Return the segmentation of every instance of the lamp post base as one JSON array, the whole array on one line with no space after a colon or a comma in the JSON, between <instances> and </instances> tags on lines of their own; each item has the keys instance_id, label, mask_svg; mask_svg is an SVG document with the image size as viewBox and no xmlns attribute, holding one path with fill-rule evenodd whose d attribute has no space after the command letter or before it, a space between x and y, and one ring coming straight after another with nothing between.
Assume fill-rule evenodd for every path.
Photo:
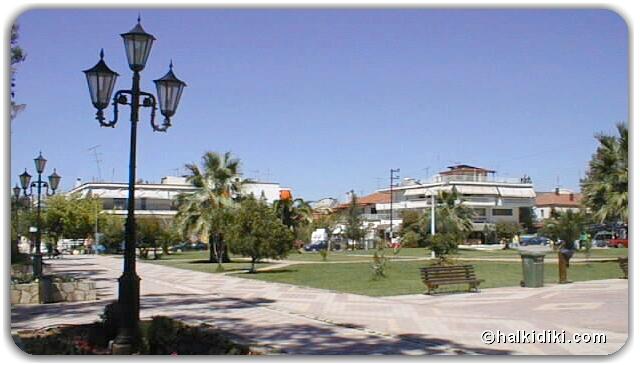
<instances>
[{"instance_id":1,"label":"lamp post base","mask_svg":"<svg viewBox=\"0 0 640 365\"><path fill-rule=\"evenodd\" d=\"M122 330L121 331L113 342L111 349L111 354L116 355L130 355L134 353L134 339L129 332L130 331Z\"/></svg>"},{"instance_id":2,"label":"lamp post base","mask_svg":"<svg viewBox=\"0 0 640 365\"><path fill-rule=\"evenodd\" d=\"M119 279L119 295L117 312L119 317L119 327L118 334L113 343L112 350L112 354L131 354L136 351L139 343L139 285L140 279L135 272L124 272Z\"/></svg>"}]
</instances>

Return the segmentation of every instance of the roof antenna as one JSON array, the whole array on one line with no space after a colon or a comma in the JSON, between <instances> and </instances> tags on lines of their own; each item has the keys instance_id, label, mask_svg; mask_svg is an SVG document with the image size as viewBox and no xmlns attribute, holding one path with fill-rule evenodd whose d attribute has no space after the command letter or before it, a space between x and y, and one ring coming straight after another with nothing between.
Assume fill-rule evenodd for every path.
<instances>
[{"instance_id":1,"label":"roof antenna","mask_svg":"<svg viewBox=\"0 0 640 365\"><path fill-rule=\"evenodd\" d=\"M137 21L139 25L141 21L141 16L139 11L138 14Z\"/></svg>"}]
</instances>

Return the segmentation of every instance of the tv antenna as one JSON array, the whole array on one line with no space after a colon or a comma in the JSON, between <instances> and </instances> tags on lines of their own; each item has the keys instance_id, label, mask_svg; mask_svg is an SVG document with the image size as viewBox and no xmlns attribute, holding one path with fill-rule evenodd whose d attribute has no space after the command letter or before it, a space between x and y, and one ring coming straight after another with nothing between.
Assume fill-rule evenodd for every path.
<instances>
[{"instance_id":1,"label":"tv antenna","mask_svg":"<svg viewBox=\"0 0 640 365\"><path fill-rule=\"evenodd\" d=\"M98 157L102 154L97 151L97 149L102 145L96 145L87 149L89 150L87 151L92 151L95 161L97 169L98 175L98 180L96 181L101 182L102 180L100 163L103 161Z\"/></svg>"}]
</instances>

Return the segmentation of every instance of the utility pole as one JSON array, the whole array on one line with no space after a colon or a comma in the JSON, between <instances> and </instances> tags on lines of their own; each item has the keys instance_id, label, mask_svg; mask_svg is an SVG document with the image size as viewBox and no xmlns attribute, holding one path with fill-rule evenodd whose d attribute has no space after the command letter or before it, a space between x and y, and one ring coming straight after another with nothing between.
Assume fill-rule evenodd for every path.
<instances>
[{"instance_id":1,"label":"utility pole","mask_svg":"<svg viewBox=\"0 0 640 365\"><path fill-rule=\"evenodd\" d=\"M431 195L431 233L432 237L436 233L435 228L435 212L436 212L435 208L436 204L435 192L436 191L432 190Z\"/></svg>"},{"instance_id":2,"label":"utility pole","mask_svg":"<svg viewBox=\"0 0 640 365\"><path fill-rule=\"evenodd\" d=\"M393 183L395 182L394 181L399 179L400 178L396 174L400 172L399 168L395 169L391 168L393 169L390 169L390 237L390 243L393 244L393 187L398 185Z\"/></svg>"}]
</instances>

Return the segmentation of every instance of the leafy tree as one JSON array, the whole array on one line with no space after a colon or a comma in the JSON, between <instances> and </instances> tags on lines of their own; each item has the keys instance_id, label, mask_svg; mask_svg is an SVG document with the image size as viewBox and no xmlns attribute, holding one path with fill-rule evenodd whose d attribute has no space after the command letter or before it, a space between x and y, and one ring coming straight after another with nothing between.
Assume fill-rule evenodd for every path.
<instances>
[{"instance_id":1,"label":"leafy tree","mask_svg":"<svg viewBox=\"0 0 640 365\"><path fill-rule=\"evenodd\" d=\"M106 247L109 251L113 252L119 250L125 239L125 230L124 225L125 221L124 218L115 215L105 214L102 218L100 225L101 236L100 243Z\"/></svg>"},{"instance_id":2,"label":"leafy tree","mask_svg":"<svg viewBox=\"0 0 640 365\"><path fill-rule=\"evenodd\" d=\"M140 250L140 257L147 259L150 249L157 248L159 243L158 240L161 234L162 229L161 226L161 221L159 218L151 216L140 217L136 219L136 245Z\"/></svg>"},{"instance_id":3,"label":"leafy tree","mask_svg":"<svg viewBox=\"0 0 640 365\"><path fill-rule=\"evenodd\" d=\"M595 217L600 223L621 221L628 224L628 126L624 123L618 123L617 128L618 136L608 135L601 133L596 135L599 145L589 164L589 169L586 176L581 182L583 197L582 201L585 206L591 209Z\"/></svg>"},{"instance_id":4,"label":"leafy tree","mask_svg":"<svg viewBox=\"0 0 640 365\"><path fill-rule=\"evenodd\" d=\"M251 257L251 267L250 272L255 272L255 264L263 258L279 259L284 258L293 247L294 235L281 221L280 217L275 214L274 210L263 201L258 200L253 197L246 197L240 204L239 208L235 210L230 223L225 230L226 237L231 242L230 249L232 253Z\"/></svg>"},{"instance_id":5,"label":"leafy tree","mask_svg":"<svg viewBox=\"0 0 640 365\"><path fill-rule=\"evenodd\" d=\"M12 121L22 109L23 110L25 106L22 104L16 104L14 100L15 96L15 77L17 65L22 62L26 59L26 55L24 51L18 43L19 33L19 25L15 23L11 26L10 43L10 61L11 83L11 105L10 116Z\"/></svg>"},{"instance_id":6,"label":"leafy tree","mask_svg":"<svg viewBox=\"0 0 640 365\"><path fill-rule=\"evenodd\" d=\"M521 229L517 223L513 222L500 222L495 224L495 229L498 240L502 240L511 241L515 235L520 233Z\"/></svg>"},{"instance_id":7,"label":"leafy tree","mask_svg":"<svg viewBox=\"0 0 640 365\"><path fill-rule=\"evenodd\" d=\"M46 199L46 209L42 210L43 233L46 233L54 243L60 238L64 238L81 239L93 236L95 232L96 220L100 221L102 215L100 212L102 208L101 202L98 198L86 197L80 197L76 195L56 195Z\"/></svg>"},{"instance_id":8,"label":"leafy tree","mask_svg":"<svg viewBox=\"0 0 640 365\"><path fill-rule=\"evenodd\" d=\"M230 209L236 207L240 198L241 188L245 181L239 178L240 160L232 157L231 153L227 152L223 155L213 152L206 152L202 158L202 167L192 163L184 165L189 172L186 180L198 188L195 192L178 196L178 212L176 216L176 221L181 233L185 236L196 235L209 243L209 262L230 262L228 255L228 249L222 234L224 227L230 216Z\"/></svg>"},{"instance_id":9,"label":"leafy tree","mask_svg":"<svg viewBox=\"0 0 640 365\"><path fill-rule=\"evenodd\" d=\"M483 229L484 243L496 243L498 240L496 232L496 228L495 225L489 224L485 224Z\"/></svg>"},{"instance_id":10,"label":"leafy tree","mask_svg":"<svg viewBox=\"0 0 640 365\"><path fill-rule=\"evenodd\" d=\"M356 194L352 190L351 195L351 199L349 204L343 215L343 218L345 222L345 228L344 237L353 241L358 245L365 236L365 231L362 227L362 220L359 207L357 202L357 198Z\"/></svg>"},{"instance_id":11,"label":"leafy tree","mask_svg":"<svg viewBox=\"0 0 640 365\"><path fill-rule=\"evenodd\" d=\"M27 198L21 198L16 201L12 196L11 203L11 262L17 262L23 259L19 252L18 246L20 237L28 235L29 227L35 226L35 215L34 211L30 209L30 200Z\"/></svg>"},{"instance_id":12,"label":"leafy tree","mask_svg":"<svg viewBox=\"0 0 640 365\"><path fill-rule=\"evenodd\" d=\"M400 236L403 247L422 247L426 246L426 241L425 228L427 227L422 226L421 215L416 211L406 210L401 213L402 222L400 230Z\"/></svg>"},{"instance_id":13,"label":"leafy tree","mask_svg":"<svg viewBox=\"0 0 640 365\"><path fill-rule=\"evenodd\" d=\"M534 213L532 207L520 207L519 210L519 215L522 226L527 233L533 233L535 232L534 221Z\"/></svg>"}]
</instances>

